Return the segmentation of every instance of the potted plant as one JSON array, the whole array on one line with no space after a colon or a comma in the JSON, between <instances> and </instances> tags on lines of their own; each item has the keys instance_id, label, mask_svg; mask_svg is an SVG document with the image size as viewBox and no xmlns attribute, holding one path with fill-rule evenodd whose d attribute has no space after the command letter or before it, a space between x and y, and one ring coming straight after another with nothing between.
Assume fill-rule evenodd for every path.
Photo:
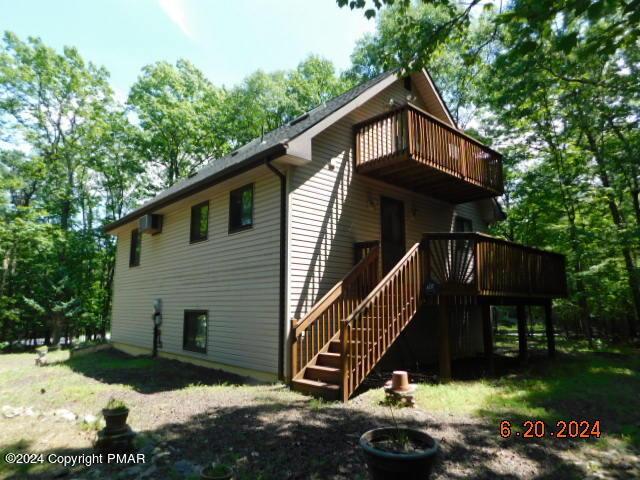
<instances>
[{"instance_id":1,"label":"potted plant","mask_svg":"<svg viewBox=\"0 0 640 480\"><path fill-rule=\"evenodd\" d=\"M390 480L400 478L410 480L423 480L429 478L438 448L438 442L431 436L419 430L399 427L395 419L394 408L403 402L402 393L413 392L414 386L409 384L406 372L399 371L394 373L393 381L389 384L387 393L393 393L397 395L389 395L386 402L390 410L393 427L378 428L368 431L361 436L359 443L364 453L370 475L373 480Z\"/></svg>"},{"instance_id":2,"label":"potted plant","mask_svg":"<svg viewBox=\"0 0 640 480\"><path fill-rule=\"evenodd\" d=\"M36 348L35 350L37 354L37 359L36 357L35 363L37 366L41 366L47 364L47 360L46 356L48 352L48 348L45 344L41 346Z\"/></svg>"},{"instance_id":3,"label":"potted plant","mask_svg":"<svg viewBox=\"0 0 640 480\"><path fill-rule=\"evenodd\" d=\"M224 464L220 463L212 462L212 463L202 468L200 475L201 480L231 480L233 473L232 469L228 466Z\"/></svg>"},{"instance_id":4,"label":"potted plant","mask_svg":"<svg viewBox=\"0 0 640 480\"><path fill-rule=\"evenodd\" d=\"M387 427L370 430L360 437L360 445L365 454L366 460L370 475L373 480L388 480L400 478L410 480L423 480L429 477L438 448L438 442L427 434L418 430L408 428Z\"/></svg>"},{"instance_id":5,"label":"potted plant","mask_svg":"<svg viewBox=\"0 0 640 480\"><path fill-rule=\"evenodd\" d=\"M111 398L104 409L102 411L106 424L106 431L111 433L123 431L127 429L127 425L126 423L129 412L128 408L122 400Z\"/></svg>"}]
</instances>

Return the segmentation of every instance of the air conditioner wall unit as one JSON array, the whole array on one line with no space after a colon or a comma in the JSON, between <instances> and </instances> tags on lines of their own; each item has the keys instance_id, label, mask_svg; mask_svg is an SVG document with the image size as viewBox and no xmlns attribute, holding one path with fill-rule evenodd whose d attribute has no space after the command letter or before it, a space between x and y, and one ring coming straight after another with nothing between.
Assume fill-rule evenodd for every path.
<instances>
[{"instance_id":1,"label":"air conditioner wall unit","mask_svg":"<svg viewBox=\"0 0 640 480\"><path fill-rule=\"evenodd\" d=\"M157 214L147 214L139 219L139 229L140 233L148 233L154 235L162 232L163 215Z\"/></svg>"}]
</instances>

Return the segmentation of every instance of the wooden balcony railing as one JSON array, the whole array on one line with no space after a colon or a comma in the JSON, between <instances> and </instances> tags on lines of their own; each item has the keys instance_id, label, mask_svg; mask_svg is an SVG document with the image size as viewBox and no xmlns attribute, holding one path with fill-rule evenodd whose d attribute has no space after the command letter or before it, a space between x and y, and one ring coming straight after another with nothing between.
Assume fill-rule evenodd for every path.
<instances>
[{"instance_id":1,"label":"wooden balcony railing","mask_svg":"<svg viewBox=\"0 0 640 480\"><path fill-rule=\"evenodd\" d=\"M503 194L502 158L500 154L469 136L445 123L426 112L411 105L406 105L367 120L354 126L356 151L355 160L356 171L374 175L379 172L382 179L414 190L441 191L443 196L459 202ZM415 167L429 168L431 175L419 175Z\"/></svg>"},{"instance_id":2,"label":"wooden balcony railing","mask_svg":"<svg viewBox=\"0 0 640 480\"><path fill-rule=\"evenodd\" d=\"M434 295L466 295L500 297L520 297L525 298L566 296L567 290L565 268L565 257L559 254L522 245L479 233L430 233L424 235L423 240L425 255L425 274L428 292Z\"/></svg>"},{"instance_id":3,"label":"wooden balcony railing","mask_svg":"<svg viewBox=\"0 0 640 480\"><path fill-rule=\"evenodd\" d=\"M292 348L291 353L292 379L301 377L305 366L313 361L321 351L339 331L341 321L348 317L380 280L379 266L380 248L377 243L367 242L367 249L365 254L345 277L332 288L327 294L322 297L303 318L292 322Z\"/></svg>"}]
</instances>

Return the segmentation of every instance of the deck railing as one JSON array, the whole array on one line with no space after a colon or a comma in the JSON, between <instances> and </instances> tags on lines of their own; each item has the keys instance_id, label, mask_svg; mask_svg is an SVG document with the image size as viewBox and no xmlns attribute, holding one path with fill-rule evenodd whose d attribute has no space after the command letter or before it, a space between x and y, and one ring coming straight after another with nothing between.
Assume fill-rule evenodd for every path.
<instances>
[{"instance_id":1,"label":"deck railing","mask_svg":"<svg viewBox=\"0 0 640 480\"><path fill-rule=\"evenodd\" d=\"M355 126L356 168L368 164L382 164L391 159L405 157L486 189L498 195L503 193L502 159L500 154L467 135L426 112L412 105L407 105L371 118Z\"/></svg>"},{"instance_id":2,"label":"deck railing","mask_svg":"<svg viewBox=\"0 0 640 480\"><path fill-rule=\"evenodd\" d=\"M565 270L565 257L559 254L530 247L479 233L430 233L424 235L423 242L425 253L425 275L429 292L435 295L467 295L505 297L550 297L565 296L567 290Z\"/></svg>"},{"instance_id":3,"label":"deck railing","mask_svg":"<svg viewBox=\"0 0 640 480\"><path fill-rule=\"evenodd\" d=\"M521 299L540 297L552 298L566 295L565 264L564 256L511 242L479 233L426 233L421 242L415 244L384 278L370 292L340 325L342 396L346 401L358 387L411 320L427 297L433 295L511 297Z\"/></svg>"},{"instance_id":4,"label":"deck railing","mask_svg":"<svg viewBox=\"0 0 640 480\"><path fill-rule=\"evenodd\" d=\"M341 321L349 316L352 312L378 283L380 278L379 268L380 248L377 243L368 243L366 255L353 267L351 271L314 305L308 313L300 320L292 320L292 339L291 354L292 378L296 378L302 375L304 367L312 361L339 331Z\"/></svg>"}]
</instances>

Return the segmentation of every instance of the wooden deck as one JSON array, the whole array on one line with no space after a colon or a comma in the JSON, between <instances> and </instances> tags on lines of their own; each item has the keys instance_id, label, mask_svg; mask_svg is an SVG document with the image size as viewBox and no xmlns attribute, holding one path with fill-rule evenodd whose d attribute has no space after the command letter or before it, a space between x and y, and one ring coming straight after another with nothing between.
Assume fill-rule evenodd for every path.
<instances>
[{"instance_id":1,"label":"wooden deck","mask_svg":"<svg viewBox=\"0 0 640 480\"><path fill-rule=\"evenodd\" d=\"M521 359L526 359L526 342L524 312L524 304L544 304L550 355L555 351L551 319L551 298L566 296L565 263L564 256L478 233L426 233L385 276L381 278L380 247L376 241L353 245L359 263L319 301L302 320L293 320L291 354L293 388L326 398L348 400L415 316L422 304L438 305L437 328L441 377L445 379L451 376L451 360L446 310L450 303L476 305L481 308L485 351L490 365L493 353L489 308L492 304L517 304Z\"/></svg>"},{"instance_id":2,"label":"wooden deck","mask_svg":"<svg viewBox=\"0 0 640 480\"><path fill-rule=\"evenodd\" d=\"M462 203L503 194L502 159L500 154L417 107L407 105L367 120L354 126L356 155L355 166L357 172L383 181L455 203Z\"/></svg>"},{"instance_id":3,"label":"wooden deck","mask_svg":"<svg viewBox=\"0 0 640 480\"><path fill-rule=\"evenodd\" d=\"M436 297L481 297L480 301L489 300L493 303L506 304L518 299L535 303L535 299L546 299L566 296L567 290L565 268L565 257L559 254L526 246L480 233L447 233L425 233L423 241L427 296Z\"/></svg>"}]
</instances>

